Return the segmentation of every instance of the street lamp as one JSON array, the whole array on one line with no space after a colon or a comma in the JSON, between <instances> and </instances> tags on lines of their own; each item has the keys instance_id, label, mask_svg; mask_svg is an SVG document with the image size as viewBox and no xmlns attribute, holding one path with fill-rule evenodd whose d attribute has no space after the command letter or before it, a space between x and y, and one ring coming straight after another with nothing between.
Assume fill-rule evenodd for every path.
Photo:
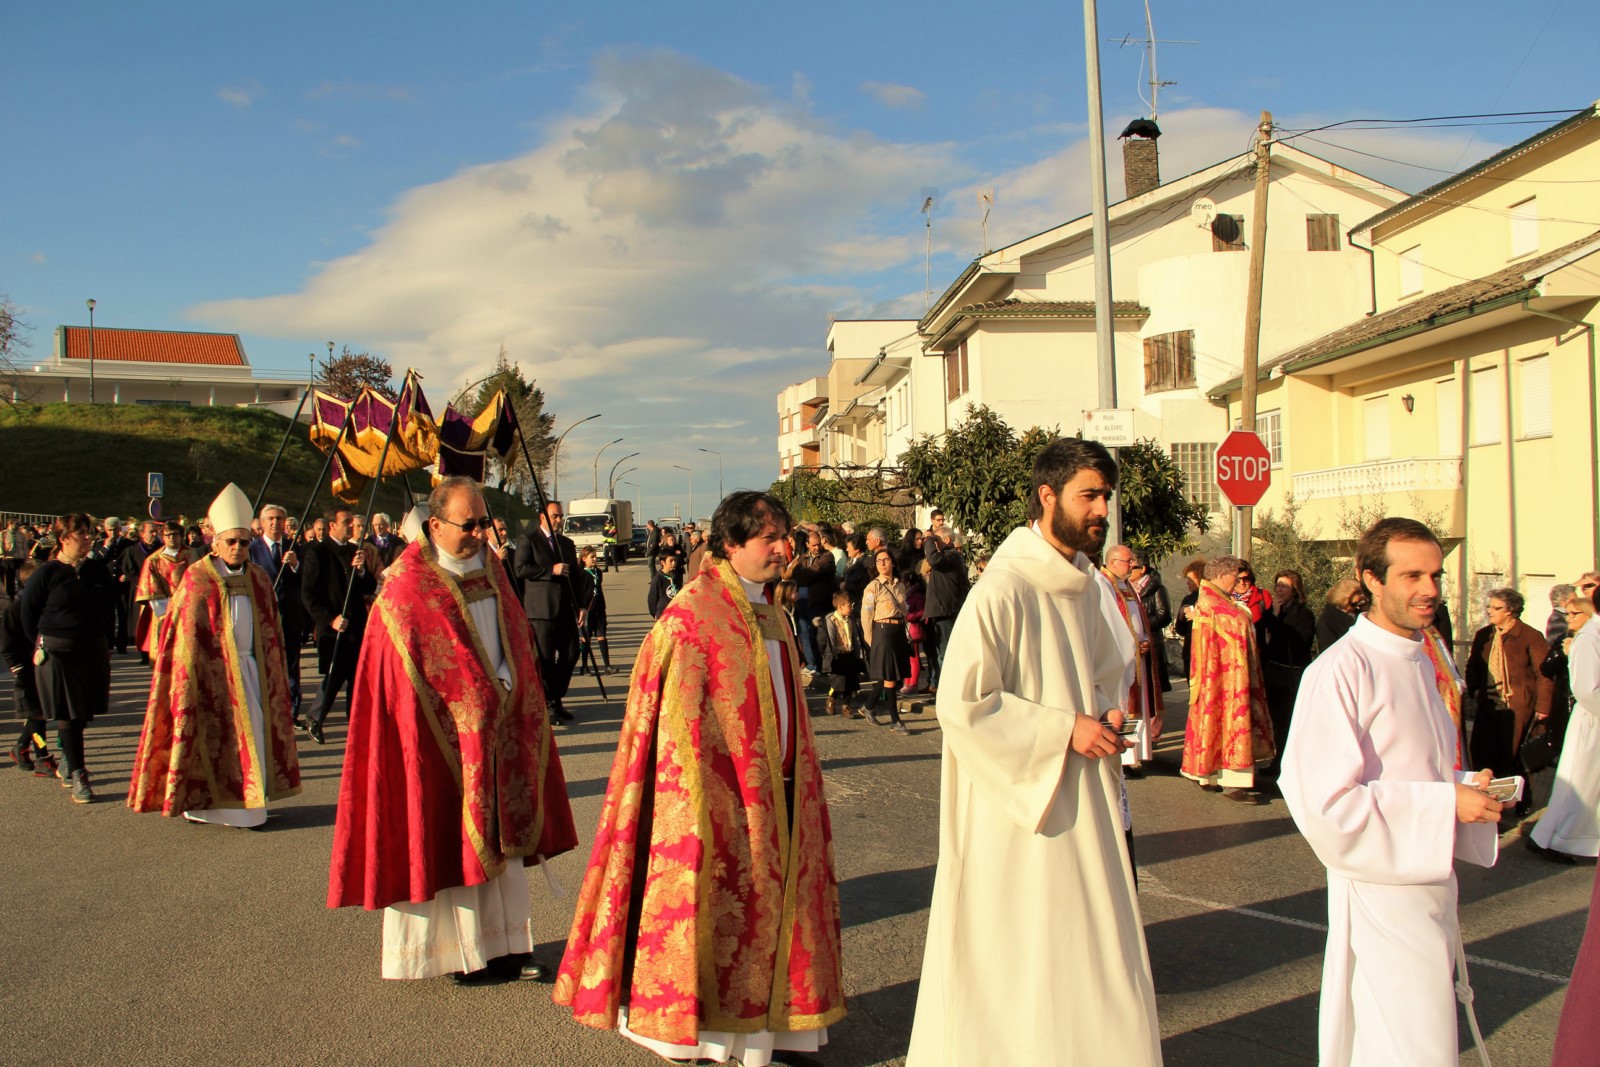
<instances>
[{"instance_id":1,"label":"street lamp","mask_svg":"<svg viewBox=\"0 0 1600 1067\"><path fill-rule=\"evenodd\" d=\"M692 479L693 471L688 467L676 464L671 464L674 468L683 470L687 472L689 476L688 481L688 509L689 513L687 521L694 521L694 512L692 504L693 498Z\"/></svg>"},{"instance_id":2,"label":"street lamp","mask_svg":"<svg viewBox=\"0 0 1600 1067\"><path fill-rule=\"evenodd\" d=\"M609 497L615 497L615 485L621 484L620 479L635 471L639 468L635 466L628 468L620 473L613 476L609 493Z\"/></svg>"},{"instance_id":3,"label":"street lamp","mask_svg":"<svg viewBox=\"0 0 1600 1067\"><path fill-rule=\"evenodd\" d=\"M598 465L600 456L604 449L620 442L625 438L620 437L604 445L597 451L594 463L594 480L593 497L598 498Z\"/></svg>"},{"instance_id":4,"label":"street lamp","mask_svg":"<svg viewBox=\"0 0 1600 1067\"><path fill-rule=\"evenodd\" d=\"M642 453L636 452L620 458L612 467L608 476L608 498L614 497L614 494L609 487L614 486L617 476L617 471L618 467L629 459L639 456Z\"/></svg>"},{"instance_id":5,"label":"street lamp","mask_svg":"<svg viewBox=\"0 0 1600 1067\"><path fill-rule=\"evenodd\" d=\"M716 455L718 459L719 469L719 502L723 497L724 493L723 484L723 457L721 452L701 447L698 450L705 453Z\"/></svg>"},{"instance_id":6,"label":"street lamp","mask_svg":"<svg viewBox=\"0 0 1600 1067\"><path fill-rule=\"evenodd\" d=\"M91 298L86 300L89 317L89 353L90 375L90 404L95 402L95 377L94 312L97 302Z\"/></svg>"},{"instance_id":7,"label":"street lamp","mask_svg":"<svg viewBox=\"0 0 1600 1067\"><path fill-rule=\"evenodd\" d=\"M561 443L567 433L583 423L600 417L600 413L596 413L572 424L557 437L551 454L552 470L552 487L550 500L560 502L559 487L559 452Z\"/></svg>"},{"instance_id":8,"label":"street lamp","mask_svg":"<svg viewBox=\"0 0 1600 1067\"><path fill-rule=\"evenodd\" d=\"M642 490L635 483L627 482L620 482L619 484L635 488L636 492L636 496L635 515L636 521L642 516Z\"/></svg>"}]
</instances>

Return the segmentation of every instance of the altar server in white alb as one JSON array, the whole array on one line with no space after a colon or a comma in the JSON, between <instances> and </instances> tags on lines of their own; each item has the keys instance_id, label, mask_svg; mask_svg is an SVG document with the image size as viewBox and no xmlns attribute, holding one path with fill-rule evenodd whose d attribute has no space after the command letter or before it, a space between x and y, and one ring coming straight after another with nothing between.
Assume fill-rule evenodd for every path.
<instances>
[{"instance_id":1,"label":"altar server in white alb","mask_svg":"<svg viewBox=\"0 0 1600 1067\"><path fill-rule=\"evenodd\" d=\"M1279 786L1294 820L1328 871L1329 929L1321 992L1319 1047L1321 1066L1428 1067L1458 1064L1456 999L1453 978L1460 950L1454 858L1490 867L1497 858L1496 828L1502 807L1484 791L1490 772L1456 772L1457 732L1439 690L1455 680L1440 678L1422 642L1439 604L1443 556L1429 528L1411 519L1385 518L1364 533L1357 547L1356 574L1371 597L1371 607L1347 634L1308 667L1297 700Z\"/></svg>"},{"instance_id":2,"label":"altar server in white alb","mask_svg":"<svg viewBox=\"0 0 1600 1067\"><path fill-rule=\"evenodd\" d=\"M939 856L908 1065L1051 1064L1145 1067L1162 1063L1151 973L1123 830L1119 757L1128 745L1118 737L1125 663L1102 610L1101 584L1089 554L1101 548L1117 469L1108 452L1096 442L1057 438L1034 460L1029 526L1015 529L999 548L957 617L941 670L937 709L943 733Z\"/></svg>"},{"instance_id":3,"label":"altar server in white alb","mask_svg":"<svg viewBox=\"0 0 1600 1067\"><path fill-rule=\"evenodd\" d=\"M1595 604L1590 599L1574 597L1562 605L1569 629L1568 669L1570 690L1576 702L1564 737L1550 800L1545 813L1527 840L1532 851L1558 862L1572 862L1572 857L1600 857L1600 625L1594 621Z\"/></svg>"}]
</instances>

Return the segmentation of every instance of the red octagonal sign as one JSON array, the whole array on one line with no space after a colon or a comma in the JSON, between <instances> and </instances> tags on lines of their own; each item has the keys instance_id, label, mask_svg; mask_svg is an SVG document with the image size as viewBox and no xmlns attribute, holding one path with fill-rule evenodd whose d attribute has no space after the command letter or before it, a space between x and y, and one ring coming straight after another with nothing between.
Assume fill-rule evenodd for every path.
<instances>
[{"instance_id":1,"label":"red octagonal sign","mask_svg":"<svg viewBox=\"0 0 1600 1067\"><path fill-rule=\"evenodd\" d=\"M1252 507L1257 504L1271 483L1271 460L1269 452L1257 434L1241 430L1232 431L1218 449L1215 456L1215 480L1220 491L1237 507Z\"/></svg>"}]
</instances>

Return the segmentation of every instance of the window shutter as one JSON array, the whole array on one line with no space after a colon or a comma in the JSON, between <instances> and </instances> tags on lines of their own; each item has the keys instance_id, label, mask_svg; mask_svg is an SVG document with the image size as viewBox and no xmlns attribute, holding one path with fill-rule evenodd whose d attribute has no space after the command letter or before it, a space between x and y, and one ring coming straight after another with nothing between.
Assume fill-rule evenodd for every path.
<instances>
[{"instance_id":1,"label":"window shutter","mask_svg":"<svg viewBox=\"0 0 1600 1067\"><path fill-rule=\"evenodd\" d=\"M1420 244L1400 253L1399 296L1406 296L1420 292L1423 287L1422 262L1422 250Z\"/></svg>"},{"instance_id":2,"label":"window shutter","mask_svg":"<svg viewBox=\"0 0 1600 1067\"><path fill-rule=\"evenodd\" d=\"M1363 405L1366 443L1366 460L1371 461L1389 459L1391 452L1389 414L1389 396L1369 398Z\"/></svg>"},{"instance_id":3,"label":"window shutter","mask_svg":"<svg viewBox=\"0 0 1600 1067\"><path fill-rule=\"evenodd\" d=\"M1550 436L1553 431L1553 421L1550 364L1550 357L1546 354L1521 361L1520 367L1521 419L1521 436L1525 438Z\"/></svg>"},{"instance_id":4,"label":"window shutter","mask_svg":"<svg viewBox=\"0 0 1600 1067\"><path fill-rule=\"evenodd\" d=\"M1461 451L1460 401L1459 383L1454 379L1435 383L1435 392L1438 444L1438 451L1441 456L1459 456Z\"/></svg>"},{"instance_id":5,"label":"window shutter","mask_svg":"<svg viewBox=\"0 0 1600 1067\"><path fill-rule=\"evenodd\" d=\"M1472 376L1470 402L1472 426L1472 441L1474 445L1499 443L1502 415L1502 405L1501 368L1493 367L1482 370L1474 371Z\"/></svg>"},{"instance_id":6,"label":"window shutter","mask_svg":"<svg viewBox=\"0 0 1600 1067\"><path fill-rule=\"evenodd\" d=\"M1511 235L1511 257L1516 258L1536 252L1539 246L1538 235L1538 221L1536 199L1530 198L1510 207Z\"/></svg>"},{"instance_id":7,"label":"window shutter","mask_svg":"<svg viewBox=\"0 0 1600 1067\"><path fill-rule=\"evenodd\" d=\"M1311 213L1306 216L1307 232L1307 247L1309 251L1339 251L1341 247L1338 214Z\"/></svg>"}]
</instances>

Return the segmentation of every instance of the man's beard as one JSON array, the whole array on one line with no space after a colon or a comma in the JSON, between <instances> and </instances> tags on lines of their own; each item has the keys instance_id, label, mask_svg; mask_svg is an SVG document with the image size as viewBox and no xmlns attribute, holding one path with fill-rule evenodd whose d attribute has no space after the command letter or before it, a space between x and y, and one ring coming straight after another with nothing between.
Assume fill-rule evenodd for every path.
<instances>
[{"instance_id":1,"label":"man's beard","mask_svg":"<svg viewBox=\"0 0 1600 1067\"><path fill-rule=\"evenodd\" d=\"M1091 518L1080 524L1073 521L1059 504L1052 512L1050 519L1051 533L1057 542L1075 551L1093 552L1102 545L1107 529L1106 519Z\"/></svg>"}]
</instances>

